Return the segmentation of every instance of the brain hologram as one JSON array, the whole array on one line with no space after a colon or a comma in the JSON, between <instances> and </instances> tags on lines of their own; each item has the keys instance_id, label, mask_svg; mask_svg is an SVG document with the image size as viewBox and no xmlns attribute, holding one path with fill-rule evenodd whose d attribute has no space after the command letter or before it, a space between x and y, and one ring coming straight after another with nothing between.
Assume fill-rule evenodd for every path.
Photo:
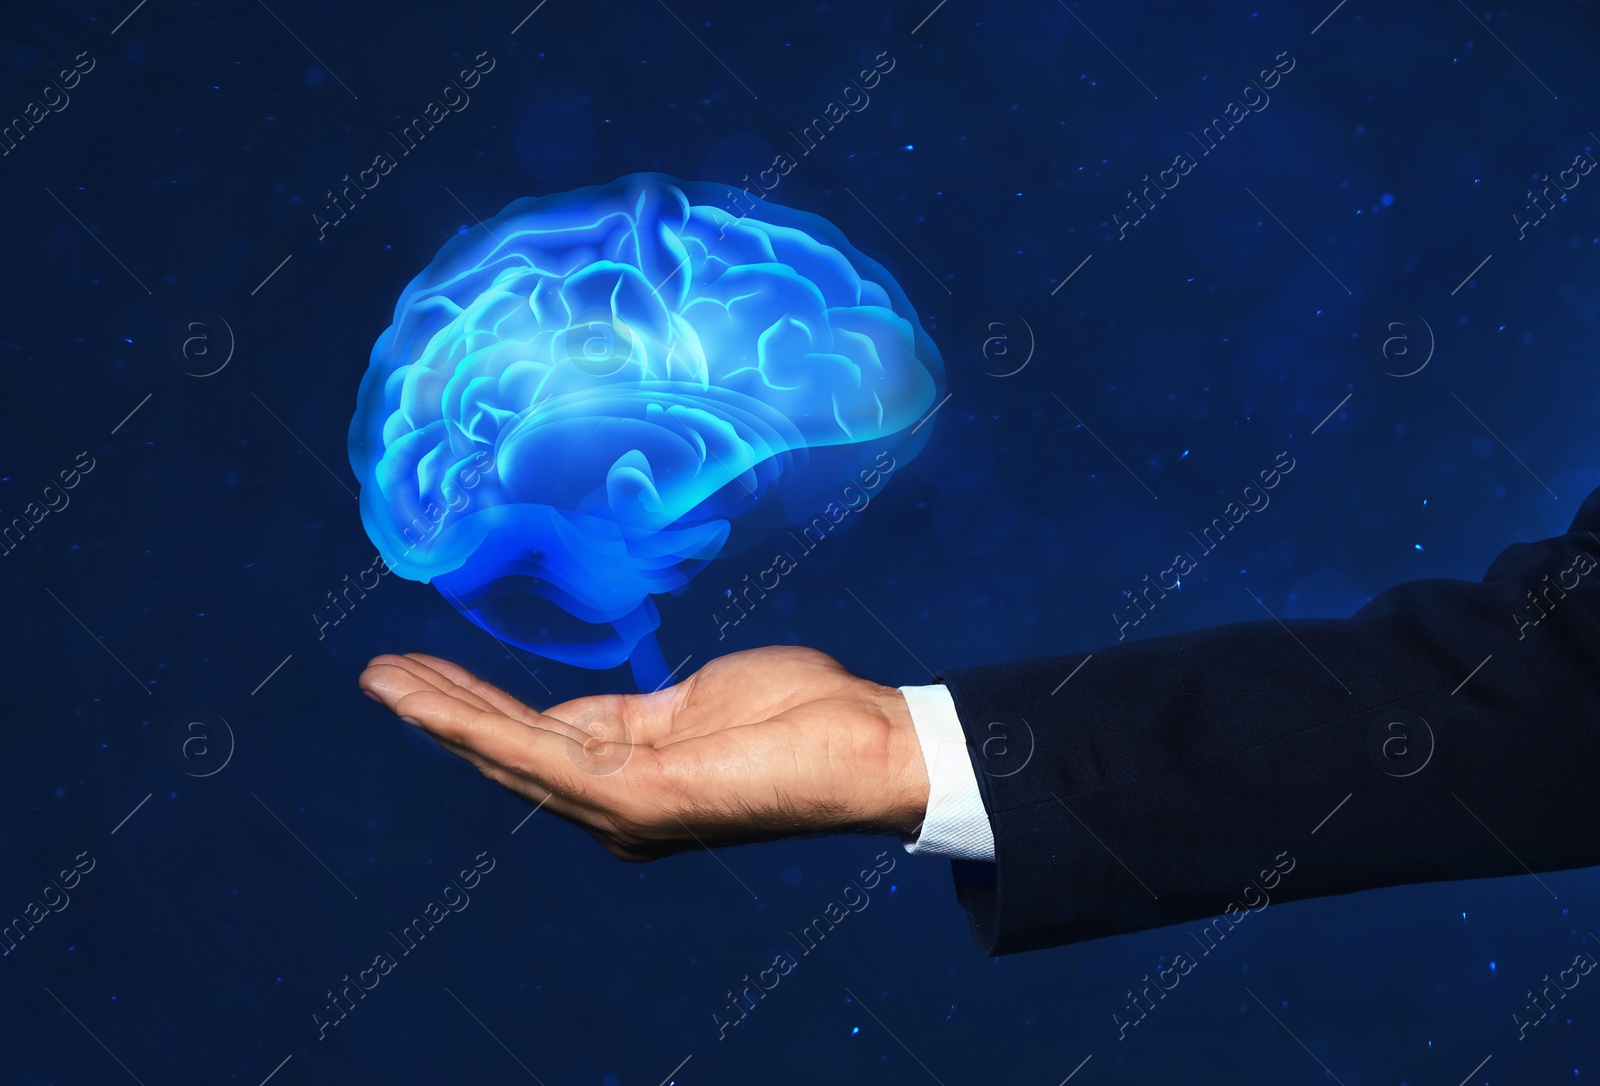
<instances>
[{"instance_id":1,"label":"brain hologram","mask_svg":"<svg viewBox=\"0 0 1600 1086\"><path fill-rule=\"evenodd\" d=\"M363 525L394 573L434 585L462 613L503 641L551 659L597 669L632 661L640 685L666 677L654 634L661 621L652 597L680 591L717 556L740 551L814 515L884 449L904 462L925 444L932 426L917 426L943 395L943 361L895 279L819 216L771 204L737 217L716 204L720 187L636 173L607 185L512 202L497 216L453 238L406 288L372 353L348 436Z\"/></svg>"}]
</instances>

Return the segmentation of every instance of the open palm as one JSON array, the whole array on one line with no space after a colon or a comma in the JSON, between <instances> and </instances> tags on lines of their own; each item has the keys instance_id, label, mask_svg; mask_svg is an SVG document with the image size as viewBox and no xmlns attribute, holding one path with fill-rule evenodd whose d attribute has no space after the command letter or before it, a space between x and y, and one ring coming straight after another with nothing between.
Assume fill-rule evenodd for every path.
<instances>
[{"instance_id":1,"label":"open palm","mask_svg":"<svg viewBox=\"0 0 1600 1086\"><path fill-rule=\"evenodd\" d=\"M617 857L641 862L687 848L821 832L910 832L921 822L928 797L927 771L904 698L896 689L858 678L826 654L800 647L767 647L718 657L677 685L647 695L586 695L539 712L449 661L422 654L378 656L362 673L359 686L397 715L429 732L441 745L478 767L484 775L586 829Z\"/></svg>"}]
</instances>

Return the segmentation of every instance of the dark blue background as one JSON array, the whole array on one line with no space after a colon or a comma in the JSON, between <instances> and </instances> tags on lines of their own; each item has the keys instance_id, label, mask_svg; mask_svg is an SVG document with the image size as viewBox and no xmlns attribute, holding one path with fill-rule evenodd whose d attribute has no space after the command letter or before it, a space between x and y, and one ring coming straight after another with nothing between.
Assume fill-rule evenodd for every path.
<instances>
[{"instance_id":1,"label":"dark blue background","mask_svg":"<svg viewBox=\"0 0 1600 1086\"><path fill-rule=\"evenodd\" d=\"M538 705L631 682L506 654L427 587L390 578L320 642L311 612L375 555L359 524L343 445L358 381L400 290L450 235L513 200L648 170L733 184L764 166L884 49L897 66L771 197L829 218L898 276L947 360L949 392L927 450L723 642L711 618L723 589L767 565L757 551L714 565L661 610L667 663L775 641L813 644L880 682L927 683L929 668L1090 651L1115 640L1120 593L1159 571L1282 449L1297 469L1135 632L1141 638L1239 619L1348 614L1381 588L1418 576L1478 577L1501 546L1560 532L1600 475L1594 354L1600 175L1590 175L1519 241L1527 187L1599 143L1593 4L1341 6L1326 5L973 3L864 5L549 2L514 33L528 6L148 3L119 26L132 4L9 5L0 19L0 119L12 118L82 51L96 67L0 165L7 217L0 519L8 523L85 449L97 465L1 565L7 624L0 912L12 918L80 851L97 859L67 906L0 960L0 1078L9 1083L103 1083L300 1082L523 1082L617 1084L697 1083L944 1082L1094 1083L1290 1082L1411 1083L1485 1082L1569 1082L1592 1070L1600 979L1587 980L1520 1043L1511 1015L1600 930L1600 879L1585 871L1522 879L1414 887L1266 909L1205 961L1123 1042L1111 1023L1128 990L1190 941L1179 927L991 962L977 952L941 861L904 856L893 839L804 839L628 867L543 812L511 835L529 807L425 744L356 691L358 670L376 652L422 650L452 658ZM882 849L899 858L889 882L720 1042L711 1015ZM319 1042L312 1012L483 850L498 861L471 899ZM472 96L319 243L311 212L483 50L496 61ZM1110 216L1283 50L1296 66L1251 115L1119 242ZM189 377L168 336L195 309L226 320L238 350L215 377ZM226 770L200 779L168 751L172 727L221 717L238 739ZM1434 357L1415 377L1382 373L1389 321Z\"/></svg>"}]
</instances>

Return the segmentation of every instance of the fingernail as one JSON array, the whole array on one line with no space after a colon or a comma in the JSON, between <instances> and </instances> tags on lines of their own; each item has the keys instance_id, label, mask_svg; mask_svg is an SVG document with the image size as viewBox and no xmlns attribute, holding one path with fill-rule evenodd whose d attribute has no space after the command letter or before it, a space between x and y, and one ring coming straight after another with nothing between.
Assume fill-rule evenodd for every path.
<instances>
[{"instance_id":1,"label":"fingernail","mask_svg":"<svg viewBox=\"0 0 1600 1086\"><path fill-rule=\"evenodd\" d=\"M374 693L372 691L363 689L362 693L375 702L382 704L382 700Z\"/></svg>"},{"instance_id":2,"label":"fingernail","mask_svg":"<svg viewBox=\"0 0 1600 1086\"><path fill-rule=\"evenodd\" d=\"M403 716L399 718L404 722L414 727L422 727L419 721L413 718Z\"/></svg>"}]
</instances>

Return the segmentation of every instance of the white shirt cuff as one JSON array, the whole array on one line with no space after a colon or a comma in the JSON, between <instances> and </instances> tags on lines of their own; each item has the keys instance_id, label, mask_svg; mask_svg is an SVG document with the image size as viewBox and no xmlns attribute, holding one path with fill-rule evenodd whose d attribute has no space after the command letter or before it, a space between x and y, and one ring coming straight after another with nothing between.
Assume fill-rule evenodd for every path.
<instances>
[{"instance_id":1,"label":"white shirt cuff","mask_svg":"<svg viewBox=\"0 0 1600 1086\"><path fill-rule=\"evenodd\" d=\"M962 725L947 687L940 685L899 687L905 697L928 771L930 794L925 818L917 833L903 840L909 853L946 858L994 862L994 840L990 821L984 807Z\"/></svg>"}]
</instances>

